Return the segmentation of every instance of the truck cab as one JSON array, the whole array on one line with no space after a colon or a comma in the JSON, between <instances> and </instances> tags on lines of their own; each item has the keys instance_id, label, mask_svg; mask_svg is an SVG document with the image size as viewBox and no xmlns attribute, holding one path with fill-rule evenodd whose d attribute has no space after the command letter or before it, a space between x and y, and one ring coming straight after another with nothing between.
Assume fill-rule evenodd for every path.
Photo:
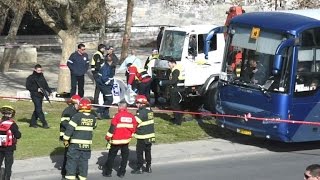
<instances>
[{"instance_id":1,"label":"truck cab","mask_svg":"<svg viewBox=\"0 0 320 180\"><path fill-rule=\"evenodd\" d=\"M223 33L213 35L210 42L210 48L208 52L208 59L205 59L204 49L207 36L209 31L218 26L212 25L191 25L193 26L175 27L170 27L165 29L161 43L159 53L159 60L155 64L153 71L156 76L153 78L160 79L168 79L170 71L169 72L168 60L172 58L176 60L178 64L182 65L185 76L185 90L183 94L185 97L201 95L200 90L205 83L210 77L214 76L218 77L221 70L221 64L223 57L225 42Z\"/></svg>"}]
</instances>

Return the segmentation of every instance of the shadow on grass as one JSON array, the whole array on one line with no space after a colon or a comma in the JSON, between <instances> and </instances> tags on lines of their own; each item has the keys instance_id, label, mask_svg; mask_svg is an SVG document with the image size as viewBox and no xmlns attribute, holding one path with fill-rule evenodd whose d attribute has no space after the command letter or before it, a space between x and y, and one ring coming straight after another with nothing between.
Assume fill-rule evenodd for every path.
<instances>
[{"instance_id":1,"label":"shadow on grass","mask_svg":"<svg viewBox=\"0 0 320 180\"><path fill-rule=\"evenodd\" d=\"M164 113L156 113L155 111L154 116L155 117L157 117L169 122L171 121L172 117L170 114Z\"/></svg>"},{"instance_id":2,"label":"shadow on grass","mask_svg":"<svg viewBox=\"0 0 320 180\"><path fill-rule=\"evenodd\" d=\"M19 122L30 123L31 119L25 118L21 118L16 121Z\"/></svg>"},{"instance_id":3,"label":"shadow on grass","mask_svg":"<svg viewBox=\"0 0 320 180\"><path fill-rule=\"evenodd\" d=\"M63 147L56 147L50 154L50 158L52 162L52 163L56 163L54 164L54 168L59 169L57 170L61 170L61 169L63 165L64 158L65 148Z\"/></svg>"},{"instance_id":4,"label":"shadow on grass","mask_svg":"<svg viewBox=\"0 0 320 180\"><path fill-rule=\"evenodd\" d=\"M103 155L99 157L97 162L95 163L98 165L98 169L102 171L101 174L104 174L105 172L105 164L107 161L108 156L108 152L102 152L101 155ZM136 151L129 150L129 154L128 165L131 169L135 169L136 167L137 160L136 159ZM113 171L114 169L117 173L120 167L121 161L121 155L117 155L114 161L113 166ZM126 172L126 174L129 173L131 172Z\"/></svg>"},{"instance_id":5,"label":"shadow on grass","mask_svg":"<svg viewBox=\"0 0 320 180\"><path fill-rule=\"evenodd\" d=\"M299 151L314 150L320 149L320 141L306 142L288 143L271 140L263 138L259 138L250 136L246 136L218 126L214 123L214 120L210 121L205 121L201 119L197 119L198 123L199 126L210 136L214 138L219 138L227 140L231 142L231 143L235 143L239 144L259 147L274 152L289 152L299 154L304 154L320 156L320 154L316 153L299 152Z\"/></svg>"}]
</instances>

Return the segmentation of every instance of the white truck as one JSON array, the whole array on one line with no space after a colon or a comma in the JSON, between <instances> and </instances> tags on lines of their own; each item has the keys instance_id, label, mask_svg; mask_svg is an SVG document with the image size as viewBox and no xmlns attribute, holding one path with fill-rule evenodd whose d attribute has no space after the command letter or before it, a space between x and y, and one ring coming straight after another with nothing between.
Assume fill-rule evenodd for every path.
<instances>
[{"instance_id":1,"label":"white truck","mask_svg":"<svg viewBox=\"0 0 320 180\"><path fill-rule=\"evenodd\" d=\"M204 49L207 36L208 36L209 31L219 26L213 25L193 25L191 26L165 28L159 52L159 59L155 63L153 71L156 76L153 78L162 79L167 79L169 76L168 60L171 58L175 59L177 63L182 65L185 76L185 91L183 92L183 96L184 101L192 100L194 102L192 97L212 96L210 90L212 82L218 78L221 70L221 62L222 62L225 45L224 33L213 34L210 43L210 48L208 52L208 59L205 59ZM165 93L162 96L167 98ZM210 106L211 105L205 102L206 105ZM207 109L211 109L213 107L207 107Z\"/></svg>"}]
</instances>

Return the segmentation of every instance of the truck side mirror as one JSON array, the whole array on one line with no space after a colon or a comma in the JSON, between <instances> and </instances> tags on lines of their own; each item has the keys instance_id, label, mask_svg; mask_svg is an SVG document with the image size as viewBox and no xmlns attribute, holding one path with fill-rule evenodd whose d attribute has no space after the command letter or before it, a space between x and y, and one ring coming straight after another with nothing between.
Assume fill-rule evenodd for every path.
<instances>
[{"instance_id":1,"label":"truck side mirror","mask_svg":"<svg viewBox=\"0 0 320 180\"><path fill-rule=\"evenodd\" d=\"M283 59L282 55L286 48L294 46L299 45L299 39L297 38L290 38L292 39L287 39L281 42L279 46L278 46L276 50L274 59L273 63L273 67L272 71L274 75L276 75L280 73L282 67Z\"/></svg>"},{"instance_id":2,"label":"truck side mirror","mask_svg":"<svg viewBox=\"0 0 320 180\"><path fill-rule=\"evenodd\" d=\"M214 35L220 33L222 33L227 29L223 26L219 27L217 27L211 30L208 34L204 43L204 49L205 59L208 59L208 53L210 49L210 44L211 40Z\"/></svg>"},{"instance_id":3,"label":"truck side mirror","mask_svg":"<svg viewBox=\"0 0 320 180\"><path fill-rule=\"evenodd\" d=\"M273 64L273 68L272 72L274 75L278 75L279 71L280 72L282 65L282 55L280 54L276 54L278 55L275 55Z\"/></svg>"}]
</instances>

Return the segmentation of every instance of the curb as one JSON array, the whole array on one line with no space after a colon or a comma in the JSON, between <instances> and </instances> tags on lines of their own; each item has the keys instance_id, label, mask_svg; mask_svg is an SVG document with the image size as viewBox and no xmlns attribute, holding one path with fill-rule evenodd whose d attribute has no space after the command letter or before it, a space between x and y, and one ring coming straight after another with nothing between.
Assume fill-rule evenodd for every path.
<instances>
[{"instance_id":1,"label":"curb","mask_svg":"<svg viewBox=\"0 0 320 180\"><path fill-rule=\"evenodd\" d=\"M241 156L256 155L254 154L268 153L268 150L253 146L236 143L227 140L219 139L206 139L208 140L203 140L188 142L182 142L174 144L164 144L154 145L152 149L153 163L154 166L160 166L169 163L176 163L197 161L201 161L234 157ZM45 179L45 177L55 177L60 178L60 170L58 170L62 163L63 156L61 155L50 157L42 157L23 160L16 160L13 166L13 179L32 179L39 178ZM92 151L91 159L89 161L89 174L101 172L98 167L106 161L107 155L107 151ZM126 168L134 168L136 160L135 159L135 146L130 146L130 151L128 167ZM115 164L118 164L119 160L119 156L117 156Z\"/></svg>"}]
</instances>

